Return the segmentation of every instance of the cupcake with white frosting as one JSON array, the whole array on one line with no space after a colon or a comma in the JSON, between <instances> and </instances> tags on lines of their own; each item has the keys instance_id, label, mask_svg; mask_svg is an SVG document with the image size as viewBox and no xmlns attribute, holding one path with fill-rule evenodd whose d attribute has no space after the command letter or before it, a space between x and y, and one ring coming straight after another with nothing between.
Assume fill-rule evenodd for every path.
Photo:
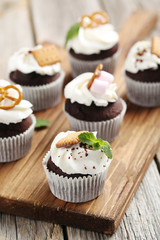
<instances>
[{"instance_id":1,"label":"cupcake with white frosting","mask_svg":"<svg viewBox=\"0 0 160 240\"><path fill-rule=\"evenodd\" d=\"M26 100L22 100L22 88L18 85L10 85L9 81L4 80L0 80L0 162L9 162L17 160L22 158L30 151L32 137L36 121L34 116L32 113L32 104Z\"/></svg>"},{"instance_id":2,"label":"cupcake with white frosting","mask_svg":"<svg viewBox=\"0 0 160 240\"><path fill-rule=\"evenodd\" d=\"M109 143L100 139L96 139L96 133L86 132L84 131L80 132L68 131L66 132L62 132L57 135L52 143L50 151L48 152L43 160L43 165L48 181L51 192L58 198L65 201L70 202L85 202L93 199L100 195L103 189L104 184L107 174L109 166L112 160L112 152Z\"/></svg>"},{"instance_id":3,"label":"cupcake with white frosting","mask_svg":"<svg viewBox=\"0 0 160 240\"><path fill-rule=\"evenodd\" d=\"M124 76L127 88L127 95L129 100L134 103L141 106L148 107L153 107L160 106L160 38L153 38L152 41L140 41L134 44L130 50L125 62L124 71ZM154 49L156 45L158 46L158 49ZM156 44L157 40L159 44Z\"/></svg>"},{"instance_id":4,"label":"cupcake with white frosting","mask_svg":"<svg viewBox=\"0 0 160 240\"><path fill-rule=\"evenodd\" d=\"M56 105L60 102L63 83L65 74L61 67L61 60L57 48L51 44L45 45L39 45L35 47L31 48L23 48L16 52L10 57L8 65L8 70L10 81L15 84L19 84L22 86L24 99L29 100L33 105L34 111L38 111L46 109Z\"/></svg>"},{"instance_id":5,"label":"cupcake with white frosting","mask_svg":"<svg viewBox=\"0 0 160 240\"><path fill-rule=\"evenodd\" d=\"M119 38L118 34L114 29L113 25L110 24L108 17L106 13L102 11L98 11L90 15L85 15L81 17L80 21L71 27L66 36L66 41L65 43L71 65L72 71L72 75L75 77L80 74L84 72L93 72L96 67L99 63L103 64L106 71L113 73L114 71L118 50L118 46Z\"/></svg>"},{"instance_id":6,"label":"cupcake with white frosting","mask_svg":"<svg viewBox=\"0 0 160 240\"><path fill-rule=\"evenodd\" d=\"M69 122L70 126L72 130L81 130L96 131L98 132L98 136L110 142L114 140L118 135L121 123L123 119L124 115L126 111L126 103L121 99L117 96L116 91L117 85L113 82L114 78L112 74L100 70L103 66L99 65L94 73L83 73L67 84L64 90L64 94L66 99L64 110Z\"/></svg>"}]
</instances>

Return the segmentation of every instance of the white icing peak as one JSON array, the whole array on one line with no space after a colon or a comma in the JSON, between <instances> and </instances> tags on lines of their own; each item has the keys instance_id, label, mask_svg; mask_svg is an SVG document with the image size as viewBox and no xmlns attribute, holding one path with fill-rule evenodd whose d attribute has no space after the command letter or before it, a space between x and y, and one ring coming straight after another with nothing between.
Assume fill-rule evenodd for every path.
<instances>
[{"instance_id":1,"label":"white icing peak","mask_svg":"<svg viewBox=\"0 0 160 240\"><path fill-rule=\"evenodd\" d=\"M72 103L77 102L80 104L85 104L83 105L89 106L94 102L96 106L107 106L109 102L115 102L118 98L117 94L116 93L117 85L114 83L110 83L105 91L102 95L94 93L94 91L91 92L87 87L87 85L89 81L92 77L93 73L83 73L67 84L64 90L64 94L66 99L70 99L70 100Z\"/></svg>"},{"instance_id":2,"label":"white icing peak","mask_svg":"<svg viewBox=\"0 0 160 240\"><path fill-rule=\"evenodd\" d=\"M72 48L78 55L80 53L88 55L98 53L100 53L101 50L106 50L111 48L116 44L118 43L119 39L118 33L114 31L113 25L112 25L108 23L108 24L101 25L93 28L84 28L80 26L79 30L78 35L68 41L67 48L68 50Z\"/></svg>"},{"instance_id":3,"label":"white icing peak","mask_svg":"<svg viewBox=\"0 0 160 240\"><path fill-rule=\"evenodd\" d=\"M62 171L68 174L73 174L77 173L86 174L96 174L102 172L108 168L110 164L111 160L112 159L108 159L106 155L100 150L95 150L97 151L87 149L86 152L84 148L80 147L79 143L68 148L63 147L59 148L56 147L56 143L61 139L69 134L73 132L74 131L68 131L66 132L62 132L57 135L53 142L51 146L51 158L55 165L59 167Z\"/></svg>"},{"instance_id":4,"label":"white icing peak","mask_svg":"<svg viewBox=\"0 0 160 240\"><path fill-rule=\"evenodd\" d=\"M36 60L33 55L33 54L29 52L38 48L42 48L42 45L39 45L33 48L23 48L16 52L10 57L8 65L8 72L10 73L13 71L18 70L26 74L33 72L35 72L41 75L48 75L52 76L54 74L61 71L61 66L59 62L55 64L51 65L43 66L41 67Z\"/></svg>"},{"instance_id":5,"label":"white icing peak","mask_svg":"<svg viewBox=\"0 0 160 240\"><path fill-rule=\"evenodd\" d=\"M135 43L130 50L125 62L125 66L124 69L132 73L137 73L138 71L142 71L148 69L157 69L159 64L160 64L160 58L156 56L157 55L151 53L151 42L149 41L140 41L136 43Z\"/></svg>"},{"instance_id":6,"label":"white icing peak","mask_svg":"<svg viewBox=\"0 0 160 240\"><path fill-rule=\"evenodd\" d=\"M0 123L7 124L7 125L11 123L16 123L20 122L24 119L31 115L32 111L31 106L32 108L32 104L29 101L25 100L21 100L21 102L13 108L8 110L0 109ZM4 80L0 80L0 88L3 87L10 85L10 84L8 81ZM1 106L8 105L11 103L11 100L7 99L2 100L0 103ZM17 92L13 89L12 89L8 91L10 96L17 98ZM22 88L18 85L14 85L17 87L22 91Z\"/></svg>"}]
</instances>

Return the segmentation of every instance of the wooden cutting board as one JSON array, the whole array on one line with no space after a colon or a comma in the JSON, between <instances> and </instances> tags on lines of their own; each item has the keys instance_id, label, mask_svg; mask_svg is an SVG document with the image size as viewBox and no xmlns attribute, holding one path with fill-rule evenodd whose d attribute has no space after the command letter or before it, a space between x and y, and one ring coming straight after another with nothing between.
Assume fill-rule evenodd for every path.
<instances>
[{"instance_id":1,"label":"wooden cutting board","mask_svg":"<svg viewBox=\"0 0 160 240\"><path fill-rule=\"evenodd\" d=\"M48 128L34 133L31 151L25 158L16 162L4 164L0 164L0 211L30 218L39 219L96 231L108 233L113 233L118 226L121 220L149 165L155 154L160 143L160 122L159 118L160 114L160 108L155 108L149 109L136 106L130 103L126 99L126 91L122 73L122 68L126 56L129 49L134 42L145 37L153 27L157 21L157 17L155 13L141 11L143 12L135 12L126 22L120 32L120 47L121 51L115 75L116 81L119 88L117 93L127 101L128 108L121 129L119 136L112 144L114 158L110 167L108 176L106 180L103 193L96 199L87 203L73 204L62 201L56 198L51 194L42 166L42 160L45 154L50 148L51 143L58 132L68 130L69 126L66 118L62 110L64 102L64 97L58 106L43 112L36 113L36 116L42 118L50 120L52 123ZM70 78L70 68L67 60L65 51L61 48L61 53L63 60L63 67L67 73L67 82Z\"/></svg>"}]
</instances>

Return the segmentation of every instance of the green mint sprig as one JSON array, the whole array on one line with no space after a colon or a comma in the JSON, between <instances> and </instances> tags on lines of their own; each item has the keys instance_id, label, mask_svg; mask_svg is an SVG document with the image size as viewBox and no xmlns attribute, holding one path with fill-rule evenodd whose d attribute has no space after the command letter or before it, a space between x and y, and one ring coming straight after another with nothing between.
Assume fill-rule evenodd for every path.
<instances>
[{"instance_id":1,"label":"green mint sprig","mask_svg":"<svg viewBox=\"0 0 160 240\"><path fill-rule=\"evenodd\" d=\"M36 130L44 128L50 125L50 121L38 118L36 118L36 123L35 128Z\"/></svg>"},{"instance_id":2,"label":"green mint sprig","mask_svg":"<svg viewBox=\"0 0 160 240\"><path fill-rule=\"evenodd\" d=\"M68 31L66 35L65 44L65 48L69 40L76 36L78 33L80 27L80 23L78 23L80 22L76 23L73 25L71 27Z\"/></svg>"},{"instance_id":3,"label":"green mint sprig","mask_svg":"<svg viewBox=\"0 0 160 240\"><path fill-rule=\"evenodd\" d=\"M83 132L85 133L81 133L78 137L79 140L84 144L91 146L93 149L94 150L99 150L99 149L103 150L103 151L109 159L112 159L112 153L110 145L108 142L103 140L99 138L99 139L96 138L92 132Z\"/></svg>"}]
</instances>

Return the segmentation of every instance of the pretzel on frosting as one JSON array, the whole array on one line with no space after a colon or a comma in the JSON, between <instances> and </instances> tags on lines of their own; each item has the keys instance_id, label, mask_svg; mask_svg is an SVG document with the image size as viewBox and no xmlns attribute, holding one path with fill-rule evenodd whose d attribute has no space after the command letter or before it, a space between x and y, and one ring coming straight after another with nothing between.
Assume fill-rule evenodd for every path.
<instances>
[{"instance_id":1,"label":"pretzel on frosting","mask_svg":"<svg viewBox=\"0 0 160 240\"><path fill-rule=\"evenodd\" d=\"M95 78L99 77L100 73L103 68L103 64L99 64L95 70L93 75L91 79L89 81L87 85L88 90L91 86Z\"/></svg>"},{"instance_id":2,"label":"pretzel on frosting","mask_svg":"<svg viewBox=\"0 0 160 240\"><path fill-rule=\"evenodd\" d=\"M107 24L109 21L108 15L105 12L101 11L98 11L94 12L94 13L90 15L86 15L82 16L81 22L80 23L81 27L86 28L94 28L94 27L98 25L96 24L100 25ZM91 21L88 23L85 22L85 18L87 18ZM95 17L98 16L99 14L100 18Z\"/></svg>"},{"instance_id":3,"label":"pretzel on frosting","mask_svg":"<svg viewBox=\"0 0 160 240\"><path fill-rule=\"evenodd\" d=\"M23 96L21 91L14 85L8 85L4 87L0 87L0 102L7 98L8 99L9 99L14 103L12 103L8 105L2 106L0 104L0 109L7 110L8 110L14 107L14 106L19 104L22 99ZM9 92L8 91L9 89L13 89L17 91L18 95L18 98L12 97L13 96L9 96Z\"/></svg>"}]
</instances>

